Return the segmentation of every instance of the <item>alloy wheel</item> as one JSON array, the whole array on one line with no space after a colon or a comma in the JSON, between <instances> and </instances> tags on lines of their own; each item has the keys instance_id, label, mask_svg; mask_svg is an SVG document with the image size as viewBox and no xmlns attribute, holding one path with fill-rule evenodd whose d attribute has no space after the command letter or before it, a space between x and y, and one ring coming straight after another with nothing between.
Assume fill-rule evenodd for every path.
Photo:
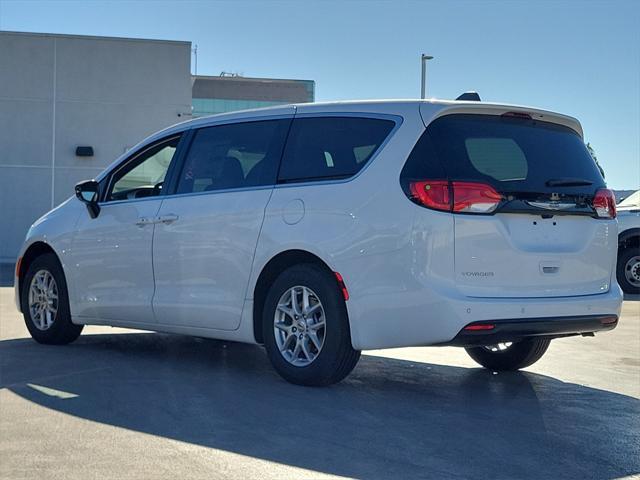
<instances>
[{"instance_id":1,"label":"alloy wheel","mask_svg":"<svg viewBox=\"0 0 640 480\"><path fill-rule=\"evenodd\" d=\"M31 281L29 289L29 296L28 303L31 319L34 325L40 330L48 330L53 324L56 318L58 307L58 288L55 280L52 274L47 270L42 269L36 272Z\"/></svg>"},{"instance_id":2,"label":"alloy wheel","mask_svg":"<svg viewBox=\"0 0 640 480\"><path fill-rule=\"evenodd\" d=\"M286 361L295 366L304 367L312 363L319 355L324 344L326 332L325 311L320 299L310 288L303 286L295 286L285 291L278 302L274 318L274 331L276 343L280 353Z\"/></svg>"}]
</instances>

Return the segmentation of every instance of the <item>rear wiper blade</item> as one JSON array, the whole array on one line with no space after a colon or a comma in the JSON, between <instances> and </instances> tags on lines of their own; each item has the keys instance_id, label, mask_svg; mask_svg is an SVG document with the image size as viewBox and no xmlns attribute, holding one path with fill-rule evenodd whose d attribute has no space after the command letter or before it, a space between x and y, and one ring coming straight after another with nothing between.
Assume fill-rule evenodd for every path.
<instances>
[{"instance_id":1,"label":"rear wiper blade","mask_svg":"<svg viewBox=\"0 0 640 480\"><path fill-rule=\"evenodd\" d=\"M559 179L551 179L546 181L545 185L549 187L562 186L586 186L591 185L595 182L589 180L577 178L561 178Z\"/></svg>"}]
</instances>

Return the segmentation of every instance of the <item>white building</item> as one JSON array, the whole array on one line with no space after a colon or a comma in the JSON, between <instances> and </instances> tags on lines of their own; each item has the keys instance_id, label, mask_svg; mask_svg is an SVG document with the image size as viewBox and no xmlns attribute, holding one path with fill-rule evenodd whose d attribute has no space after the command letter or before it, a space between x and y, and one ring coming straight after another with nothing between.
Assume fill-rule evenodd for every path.
<instances>
[{"instance_id":1,"label":"white building","mask_svg":"<svg viewBox=\"0 0 640 480\"><path fill-rule=\"evenodd\" d=\"M80 180L93 177L127 149L152 132L190 117L191 107L190 42L183 42L63 35L0 32L0 212L0 262L11 266L30 223L74 193L73 186ZM93 156L78 156L76 150L78 146L93 147ZM5 268L0 282L9 277Z\"/></svg>"}]
</instances>

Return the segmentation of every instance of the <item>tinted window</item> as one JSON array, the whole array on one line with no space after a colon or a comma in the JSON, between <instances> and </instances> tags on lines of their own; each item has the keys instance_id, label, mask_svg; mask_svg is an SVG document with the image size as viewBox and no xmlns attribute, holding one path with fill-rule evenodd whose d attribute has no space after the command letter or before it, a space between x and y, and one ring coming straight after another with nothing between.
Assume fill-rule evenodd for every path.
<instances>
[{"instance_id":1,"label":"tinted window","mask_svg":"<svg viewBox=\"0 0 640 480\"><path fill-rule=\"evenodd\" d=\"M292 182L325 179L347 178L357 173L363 167L384 141L395 125L393 121L368 118L344 117L320 117L316 118L303 118L295 119L291 128L279 175L278 182Z\"/></svg>"},{"instance_id":2,"label":"tinted window","mask_svg":"<svg viewBox=\"0 0 640 480\"><path fill-rule=\"evenodd\" d=\"M470 161L474 168L481 173L490 176L496 180L500 181L523 180L527 179L528 165L524 153L517 143L512 138L467 138L465 142L466 151Z\"/></svg>"},{"instance_id":3,"label":"tinted window","mask_svg":"<svg viewBox=\"0 0 640 480\"><path fill-rule=\"evenodd\" d=\"M490 115L449 115L439 118L430 124L422 138L414 150L403 171L403 178L410 173L414 178L435 179L433 169L441 168L441 174L445 174L450 180L466 180L487 182L503 192L558 192L558 186L548 185L549 180L575 179L586 180L590 185L563 186L561 192L566 193L591 193L605 184L581 137L570 128L552 123L532 120L508 118ZM430 149L424 147L428 142Z\"/></svg>"},{"instance_id":4,"label":"tinted window","mask_svg":"<svg viewBox=\"0 0 640 480\"><path fill-rule=\"evenodd\" d=\"M165 177L175 153L180 137L176 137L150 147L135 156L121 168L114 173L106 197L106 201L138 198L158 195L161 190Z\"/></svg>"},{"instance_id":5,"label":"tinted window","mask_svg":"<svg viewBox=\"0 0 640 480\"><path fill-rule=\"evenodd\" d=\"M426 131L420 138L411 153L405 164L401 173L401 185L406 194L410 196L409 183L413 181L428 180L447 180L447 175L437 156L436 152L430 137Z\"/></svg>"},{"instance_id":6,"label":"tinted window","mask_svg":"<svg viewBox=\"0 0 640 480\"><path fill-rule=\"evenodd\" d=\"M179 179L177 193L188 193L274 184L290 120L271 120L230 124L199 129L196 133L188 153Z\"/></svg>"}]
</instances>

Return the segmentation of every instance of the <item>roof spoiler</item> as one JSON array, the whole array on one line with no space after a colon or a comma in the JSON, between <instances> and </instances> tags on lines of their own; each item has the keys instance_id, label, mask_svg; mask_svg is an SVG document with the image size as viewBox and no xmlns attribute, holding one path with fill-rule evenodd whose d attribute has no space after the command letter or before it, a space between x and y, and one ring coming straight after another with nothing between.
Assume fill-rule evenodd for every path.
<instances>
[{"instance_id":1,"label":"roof spoiler","mask_svg":"<svg viewBox=\"0 0 640 480\"><path fill-rule=\"evenodd\" d=\"M481 99L478 93L474 91L468 91L461 94L458 98L457 96L456 100L469 101L481 101Z\"/></svg>"}]
</instances>

